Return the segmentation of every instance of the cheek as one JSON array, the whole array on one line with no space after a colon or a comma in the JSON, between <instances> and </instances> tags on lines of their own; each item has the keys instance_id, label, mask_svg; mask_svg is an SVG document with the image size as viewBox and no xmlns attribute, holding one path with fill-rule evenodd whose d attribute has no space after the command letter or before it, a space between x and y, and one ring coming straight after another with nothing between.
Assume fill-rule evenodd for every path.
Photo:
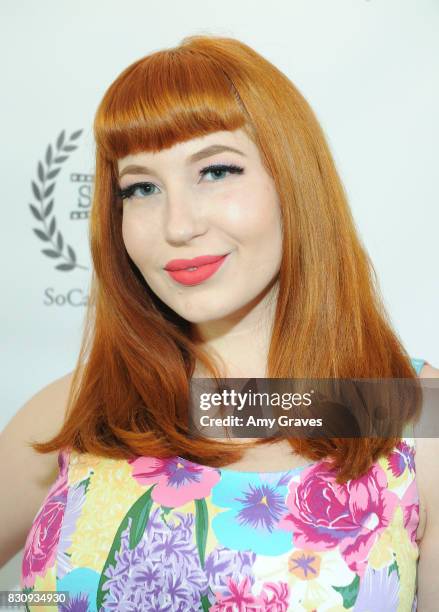
<instances>
[{"instance_id":1,"label":"cheek","mask_svg":"<svg viewBox=\"0 0 439 612\"><path fill-rule=\"evenodd\" d=\"M158 236L153 219L143 211L134 209L128 211L124 209L122 221L122 235L125 247L132 260L136 263L140 263L148 257L148 254L154 252L154 237Z\"/></svg>"},{"instance_id":2,"label":"cheek","mask_svg":"<svg viewBox=\"0 0 439 612\"><path fill-rule=\"evenodd\" d=\"M230 231L234 233L237 239L242 242L248 242L256 240L260 240L266 243L268 239L274 242L278 242L281 232L281 219L280 206L276 192L268 186L262 187L257 188L247 193L231 195L223 202L222 210L223 214L222 217L227 224Z\"/></svg>"},{"instance_id":3,"label":"cheek","mask_svg":"<svg viewBox=\"0 0 439 612\"><path fill-rule=\"evenodd\" d=\"M249 200L230 202L224 222L228 224L226 230L236 241L238 248L241 252L239 269L243 276L237 277L236 282L242 287L248 287L249 283L254 283L257 287L269 281L279 270L282 258L282 225L279 202L276 194L271 194L264 197L259 197Z\"/></svg>"}]
</instances>

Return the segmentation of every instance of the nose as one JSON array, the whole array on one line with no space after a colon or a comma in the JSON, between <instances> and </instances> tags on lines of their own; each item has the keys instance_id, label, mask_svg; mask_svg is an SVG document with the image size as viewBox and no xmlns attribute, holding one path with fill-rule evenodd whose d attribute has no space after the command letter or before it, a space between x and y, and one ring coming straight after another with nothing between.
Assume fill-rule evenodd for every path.
<instances>
[{"instance_id":1,"label":"nose","mask_svg":"<svg viewBox=\"0 0 439 612\"><path fill-rule=\"evenodd\" d=\"M164 234L167 241L173 244L178 244L182 242L186 242L197 236L202 234L206 231L207 223L203 212L201 202L189 191L181 186L171 190L168 189L168 195L166 205L164 223Z\"/></svg>"}]
</instances>

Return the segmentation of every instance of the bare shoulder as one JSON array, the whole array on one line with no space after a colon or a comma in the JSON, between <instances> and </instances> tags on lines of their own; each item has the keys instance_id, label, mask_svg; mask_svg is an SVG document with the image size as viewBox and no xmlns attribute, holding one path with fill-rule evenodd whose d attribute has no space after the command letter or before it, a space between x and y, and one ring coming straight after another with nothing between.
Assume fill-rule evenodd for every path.
<instances>
[{"instance_id":1,"label":"bare shoulder","mask_svg":"<svg viewBox=\"0 0 439 612\"><path fill-rule=\"evenodd\" d=\"M55 434L62 425L64 420L73 373L73 371L63 376L56 379L43 387L28 399L9 423L6 429L11 428L26 430L33 437L39 441L47 439Z\"/></svg>"},{"instance_id":2,"label":"bare shoulder","mask_svg":"<svg viewBox=\"0 0 439 612\"><path fill-rule=\"evenodd\" d=\"M47 440L58 432L64 421L73 372L69 373L51 382L43 387L26 401L9 422L0 434L0 458L13 457L20 453L22 460L26 457L32 460L33 466L38 463L46 469L51 466L57 470L57 453L39 454L28 443L34 441L41 442Z\"/></svg>"},{"instance_id":3,"label":"bare shoulder","mask_svg":"<svg viewBox=\"0 0 439 612\"><path fill-rule=\"evenodd\" d=\"M73 371L72 371L56 379L43 387L27 401L25 405L26 409L31 410L33 406L40 410L45 411L54 421L53 426L48 424L49 430L51 430L61 425L64 419L67 402L73 376Z\"/></svg>"},{"instance_id":4,"label":"bare shoulder","mask_svg":"<svg viewBox=\"0 0 439 612\"><path fill-rule=\"evenodd\" d=\"M421 534L419 527L417 539L419 546L418 584L417 589L418 609L429 612L437 609L437 603L439 596L439 584L437 580L437 569L439 562L439 550L437 546L439 539L439 471L435 468L439 454L439 440L435 438L416 438L416 477L420 499L420 527L422 523ZM439 369L434 367L429 364L425 364L420 373L420 378L439 378Z\"/></svg>"},{"instance_id":5,"label":"bare shoulder","mask_svg":"<svg viewBox=\"0 0 439 612\"><path fill-rule=\"evenodd\" d=\"M429 363L425 363L422 368L419 375L420 378L439 378L439 368L434 367L430 364Z\"/></svg>"},{"instance_id":6,"label":"bare shoulder","mask_svg":"<svg viewBox=\"0 0 439 612\"><path fill-rule=\"evenodd\" d=\"M438 472L431 469L436 463L439 452L439 440L436 438L415 438L416 450L416 477L420 500L420 521L418 529L418 541L420 542L425 534L425 529L430 516L430 524L433 517L432 513L437 512L439 505L438 497L439 489L439 480L437 476ZM421 370L419 378L439 378L439 369L426 362Z\"/></svg>"},{"instance_id":7,"label":"bare shoulder","mask_svg":"<svg viewBox=\"0 0 439 612\"><path fill-rule=\"evenodd\" d=\"M21 409L24 418L31 418L36 412L41 416L42 426L38 433L44 436L53 435L56 429L61 426L64 419L67 402L73 375L73 371L68 373L54 380L43 387L28 399Z\"/></svg>"},{"instance_id":8,"label":"bare shoulder","mask_svg":"<svg viewBox=\"0 0 439 612\"><path fill-rule=\"evenodd\" d=\"M31 397L27 401L17 412L0 434L0 485L3 491L7 491L7 496L0 507L0 568L22 547L34 516L58 473L58 452L42 454L35 452L30 443L46 441L58 433L64 421L73 372L71 372L46 385Z\"/></svg>"}]
</instances>

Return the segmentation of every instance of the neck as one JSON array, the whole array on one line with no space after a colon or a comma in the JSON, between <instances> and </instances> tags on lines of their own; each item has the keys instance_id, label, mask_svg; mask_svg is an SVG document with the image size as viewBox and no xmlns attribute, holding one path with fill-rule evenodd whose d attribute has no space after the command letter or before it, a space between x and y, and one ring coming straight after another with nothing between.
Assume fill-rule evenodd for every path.
<instances>
[{"instance_id":1,"label":"neck","mask_svg":"<svg viewBox=\"0 0 439 612\"><path fill-rule=\"evenodd\" d=\"M267 361L277 298L277 283L273 286L268 288L263 296L229 316L220 319L212 320L194 325L192 329L193 339L214 359L223 365L225 376L231 378L266 378ZM197 363L194 372L194 377L204 377L202 365Z\"/></svg>"}]
</instances>

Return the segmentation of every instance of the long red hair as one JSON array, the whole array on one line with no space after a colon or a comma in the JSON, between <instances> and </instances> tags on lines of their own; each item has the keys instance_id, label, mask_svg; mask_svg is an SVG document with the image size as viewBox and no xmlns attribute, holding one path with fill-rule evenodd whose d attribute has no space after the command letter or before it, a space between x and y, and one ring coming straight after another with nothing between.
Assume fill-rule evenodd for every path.
<instances>
[{"instance_id":1,"label":"long red hair","mask_svg":"<svg viewBox=\"0 0 439 612\"><path fill-rule=\"evenodd\" d=\"M46 453L65 448L115 458L184 456L201 464L221 467L240 460L245 446L211 439L191 439L186 429L191 378L197 358L216 379L223 374L191 336L190 324L170 309L152 292L125 249L121 231L122 207L117 192L117 159L140 151L158 151L183 141L217 131L243 129L259 148L265 165L275 183L280 200L283 228L283 254L279 276L279 290L267 366L268 378L416 378L409 356L391 326L380 296L376 273L356 230L344 190L322 130L308 102L282 72L246 44L232 38L198 35L186 37L179 46L155 52L129 65L107 89L95 115L94 130L96 145L95 181L89 231L93 269L82 343L71 386L67 414L60 432L47 442L31 444L36 451ZM323 438L307 440L287 437L294 451L311 460L332 458L340 483L364 474L374 461L390 452L401 438ZM391 417L406 423L415 413L411 403L398 402Z\"/></svg>"}]
</instances>

